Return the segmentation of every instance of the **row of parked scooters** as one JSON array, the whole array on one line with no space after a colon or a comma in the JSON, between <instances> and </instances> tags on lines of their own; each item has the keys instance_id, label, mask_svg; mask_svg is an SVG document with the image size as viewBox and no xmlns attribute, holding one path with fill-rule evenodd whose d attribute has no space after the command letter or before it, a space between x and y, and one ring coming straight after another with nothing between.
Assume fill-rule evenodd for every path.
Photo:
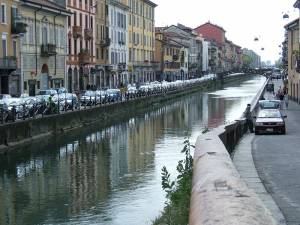
<instances>
[{"instance_id":1,"label":"row of parked scooters","mask_svg":"<svg viewBox=\"0 0 300 225\"><path fill-rule=\"evenodd\" d=\"M17 98L12 97L7 94L0 94L0 123L13 122L19 119L34 118L41 115L41 116L60 113L65 111L85 109L86 107L90 107L98 105L109 104L116 102L126 101L141 97L153 95L174 90L205 81L215 79L215 75L211 74L200 78L188 80L179 80L172 82L154 82L141 85L137 87L136 85L129 85L125 88L100 90L89 90L85 91L80 94L70 93L64 88L57 89L41 90L37 96L28 96L26 93Z\"/></svg>"}]
</instances>

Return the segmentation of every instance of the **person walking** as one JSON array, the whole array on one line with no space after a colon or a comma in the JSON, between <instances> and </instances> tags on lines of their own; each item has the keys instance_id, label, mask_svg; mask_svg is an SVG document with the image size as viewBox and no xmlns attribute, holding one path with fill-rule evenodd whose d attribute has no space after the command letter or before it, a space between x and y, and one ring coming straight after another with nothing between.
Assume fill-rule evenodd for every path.
<instances>
[{"instance_id":1,"label":"person walking","mask_svg":"<svg viewBox=\"0 0 300 225\"><path fill-rule=\"evenodd\" d=\"M288 105L289 101L287 92L284 96L284 100L286 109L288 109Z\"/></svg>"},{"instance_id":2,"label":"person walking","mask_svg":"<svg viewBox=\"0 0 300 225\"><path fill-rule=\"evenodd\" d=\"M246 123L247 131L249 128L250 133L251 133L255 132L253 130L253 122L251 110L251 104L247 104L247 105L246 109L244 113L244 117L246 118Z\"/></svg>"}]
</instances>

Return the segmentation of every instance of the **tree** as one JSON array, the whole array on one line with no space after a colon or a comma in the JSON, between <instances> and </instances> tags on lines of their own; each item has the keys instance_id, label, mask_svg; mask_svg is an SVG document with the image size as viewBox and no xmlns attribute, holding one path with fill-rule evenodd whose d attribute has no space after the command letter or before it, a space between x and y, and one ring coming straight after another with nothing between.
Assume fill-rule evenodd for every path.
<instances>
[{"instance_id":1,"label":"tree","mask_svg":"<svg viewBox=\"0 0 300 225\"><path fill-rule=\"evenodd\" d=\"M250 68L250 66L253 60L250 56L246 55L243 54L242 59L244 69L245 68Z\"/></svg>"}]
</instances>

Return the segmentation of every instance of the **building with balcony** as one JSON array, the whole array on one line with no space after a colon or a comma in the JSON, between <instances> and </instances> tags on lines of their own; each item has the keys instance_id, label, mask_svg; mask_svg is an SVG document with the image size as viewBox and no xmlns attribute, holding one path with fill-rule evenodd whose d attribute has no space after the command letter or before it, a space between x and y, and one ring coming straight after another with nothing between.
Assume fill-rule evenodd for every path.
<instances>
[{"instance_id":1,"label":"building with balcony","mask_svg":"<svg viewBox=\"0 0 300 225\"><path fill-rule=\"evenodd\" d=\"M299 90L300 80L300 59L299 38L299 18L285 25L285 27L288 36L287 39L287 46L288 50L287 54L288 62L288 92L290 99L292 99L298 102L300 102Z\"/></svg>"},{"instance_id":2,"label":"building with balcony","mask_svg":"<svg viewBox=\"0 0 300 225\"><path fill-rule=\"evenodd\" d=\"M108 40L106 39L102 40L110 41L110 45L108 47L108 65L111 65L106 67L106 86L111 88L115 88L123 85L128 82L128 71L127 67L128 63L128 11L129 9L127 0L107 0L108 8L108 15L109 35Z\"/></svg>"},{"instance_id":3,"label":"building with balcony","mask_svg":"<svg viewBox=\"0 0 300 225\"><path fill-rule=\"evenodd\" d=\"M109 38L108 9L107 1L105 0L98 0L95 9L96 7L95 24L95 29L96 29L95 33L96 57L96 66L95 84L98 89L109 86L109 82L107 81L109 77L109 73L105 69L108 64L108 55L109 57L108 49L112 40Z\"/></svg>"},{"instance_id":4,"label":"building with balcony","mask_svg":"<svg viewBox=\"0 0 300 225\"><path fill-rule=\"evenodd\" d=\"M157 64L154 60L155 48L155 10L156 4L149 0L129 0L128 31L128 54L129 60L128 65L129 83L136 83L134 82L143 83L156 80L156 75Z\"/></svg>"},{"instance_id":5,"label":"building with balcony","mask_svg":"<svg viewBox=\"0 0 300 225\"><path fill-rule=\"evenodd\" d=\"M96 12L97 8L104 7L102 1L96 2L96 0L67 0L67 8L72 14L68 17L67 24L67 43L68 49L67 56L67 76L68 90L71 92L76 91L80 91L96 87L96 82L97 82L95 70L96 60L96 40L95 36L97 27L95 22Z\"/></svg>"},{"instance_id":6,"label":"building with balcony","mask_svg":"<svg viewBox=\"0 0 300 225\"><path fill-rule=\"evenodd\" d=\"M19 8L22 15L22 20L27 26L27 32L21 37L22 46L21 53L21 72L23 81L22 90L32 96L37 94L40 90L52 88L67 87L66 66L66 45L66 26L67 18L70 14L66 9L64 5L60 5L58 1L36 0L21 0Z\"/></svg>"},{"instance_id":7,"label":"building with balcony","mask_svg":"<svg viewBox=\"0 0 300 225\"><path fill-rule=\"evenodd\" d=\"M21 18L21 14L19 12L19 1L11 0L1 0L0 5L0 40L1 38L0 47L0 94L10 94L15 96L21 94L21 82L20 59L19 53L20 51L20 36L26 32L26 24L22 22Z\"/></svg>"},{"instance_id":8,"label":"building with balcony","mask_svg":"<svg viewBox=\"0 0 300 225\"><path fill-rule=\"evenodd\" d=\"M224 61L225 57L226 50L225 49L225 42L226 40L225 35L226 31L221 27L217 25L213 24L208 21L208 22L197 27L193 30L199 35L200 35L208 41L213 42L212 45L218 47L217 54L217 59L213 60L218 62L215 64L215 62L210 65L214 64L212 67L213 67L213 72L219 73L224 71L225 63ZM215 47L213 47L213 52L214 50Z\"/></svg>"},{"instance_id":9,"label":"building with balcony","mask_svg":"<svg viewBox=\"0 0 300 225\"><path fill-rule=\"evenodd\" d=\"M188 47L183 45L177 42L170 37L169 37L167 33L158 31L156 34L156 39L155 44L156 42L155 60L158 64L158 69L156 75L156 79L160 81L165 80L167 81L182 80L185 78L185 68L187 71L188 63L184 61L186 60L185 53L185 48L187 51Z\"/></svg>"}]
</instances>

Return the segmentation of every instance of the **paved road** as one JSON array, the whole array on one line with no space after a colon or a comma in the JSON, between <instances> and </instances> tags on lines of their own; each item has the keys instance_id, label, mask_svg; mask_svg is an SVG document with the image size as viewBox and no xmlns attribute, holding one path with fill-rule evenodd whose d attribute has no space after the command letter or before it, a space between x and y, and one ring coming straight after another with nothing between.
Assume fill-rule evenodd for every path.
<instances>
[{"instance_id":1,"label":"paved road","mask_svg":"<svg viewBox=\"0 0 300 225\"><path fill-rule=\"evenodd\" d=\"M259 135L255 136L252 142L252 154L257 171L266 189L272 196L285 217L286 221L288 225L300 225L300 105L294 102L290 101L288 110L286 110L287 117L286 121L287 135ZM283 85L279 81L275 86Z\"/></svg>"}]
</instances>

